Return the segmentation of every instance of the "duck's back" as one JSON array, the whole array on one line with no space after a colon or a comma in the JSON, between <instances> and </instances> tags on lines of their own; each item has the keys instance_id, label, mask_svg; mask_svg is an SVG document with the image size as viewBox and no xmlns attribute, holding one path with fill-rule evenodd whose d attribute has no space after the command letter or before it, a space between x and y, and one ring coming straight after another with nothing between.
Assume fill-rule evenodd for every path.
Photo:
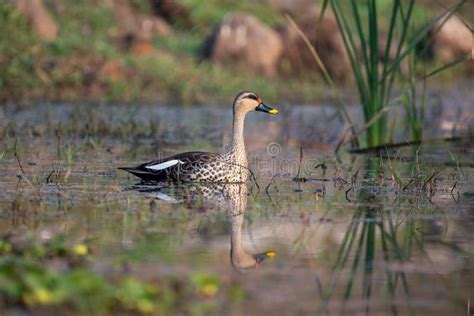
<instances>
[{"instance_id":1,"label":"duck's back","mask_svg":"<svg viewBox=\"0 0 474 316\"><path fill-rule=\"evenodd\" d=\"M239 165L235 160L233 156L228 154L220 154L205 152L186 152L162 159L153 160L133 168L120 168L131 173L145 181L166 181L170 180L178 182L244 182L247 180L248 170L246 166Z\"/></svg>"}]
</instances>

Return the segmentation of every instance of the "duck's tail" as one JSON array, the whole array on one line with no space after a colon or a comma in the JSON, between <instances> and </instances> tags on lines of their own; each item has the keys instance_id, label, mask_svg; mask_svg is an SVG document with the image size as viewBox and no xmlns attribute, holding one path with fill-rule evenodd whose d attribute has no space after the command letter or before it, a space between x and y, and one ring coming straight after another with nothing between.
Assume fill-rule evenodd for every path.
<instances>
[{"instance_id":1,"label":"duck's tail","mask_svg":"<svg viewBox=\"0 0 474 316\"><path fill-rule=\"evenodd\" d=\"M136 176L145 181L155 182L166 181L166 174L159 172L157 173L146 170L140 168L132 167L118 167L117 169L123 170L128 172Z\"/></svg>"}]
</instances>

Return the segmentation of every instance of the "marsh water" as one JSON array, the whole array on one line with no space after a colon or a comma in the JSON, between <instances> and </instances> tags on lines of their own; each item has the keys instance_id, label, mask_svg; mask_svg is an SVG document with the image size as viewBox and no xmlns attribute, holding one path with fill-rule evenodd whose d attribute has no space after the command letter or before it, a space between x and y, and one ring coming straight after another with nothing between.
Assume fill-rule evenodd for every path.
<instances>
[{"instance_id":1,"label":"marsh water","mask_svg":"<svg viewBox=\"0 0 474 316\"><path fill-rule=\"evenodd\" d=\"M212 107L51 105L43 104L29 109L6 107L0 111L0 232L21 237L30 235L46 240L62 234L68 244L87 243L95 257L93 268L98 274L109 275L122 271L149 280L162 276L210 273L238 292L221 288L212 299L213 307L205 313L245 315L271 313L276 315L309 314L358 314L471 315L473 306L474 254L474 151L472 139L464 137L454 142L441 141L418 146L389 149L364 155L349 154L344 148L336 157L334 150L345 128L331 106L295 106L283 108L278 117L255 113L248 114L245 133L250 167L256 177L246 184L142 185L132 176L116 169L121 166L132 166L152 158L190 150L222 151L230 141L231 112L229 106ZM452 110L430 115L428 134L433 137L464 136L473 125L468 99ZM352 116L361 115L356 108L350 109Z\"/></svg>"}]
</instances>

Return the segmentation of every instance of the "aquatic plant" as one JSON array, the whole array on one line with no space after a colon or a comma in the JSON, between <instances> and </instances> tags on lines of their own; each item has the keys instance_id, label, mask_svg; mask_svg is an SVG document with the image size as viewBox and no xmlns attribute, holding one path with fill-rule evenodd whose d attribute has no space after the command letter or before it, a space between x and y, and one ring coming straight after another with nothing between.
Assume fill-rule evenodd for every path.
<instances>
[{"instance_id":1,"label":"aquatic plant","mask_svg":"<svg viewBox=\"0 0 474 316\"><path fill-rule=\"evenodd\" d=\"M444 217L443 213L428 206L432 194L425 191L427 185L439 171L420 182L419 187L409 188L411 181L406 184L404 188L398 188L401 193L395 197L382 192L375 193L372 188L383 188L388 174L393 173L392 165L386 166L384 160L376 158L366 162L362 182L368 187L357 185L357 207L346 230L333 265L331 276L327 285L322 292L323 304L319 307L327 312L330 301L336 298L340 291L342 297L341 314L347 313L350 305L357 296L362 295L365 313L369 314L371 308L379 309L380 305L373 305L377 289L386 297L387 304L382 306L395 315L401 312L400 308L407 308L407 313L413 309L409 302L406 306L400 306L395 302L399 299L410 302L410 286L414 282L410 281L409 272L403 268L404 264L414 260L414 253L424 253L425 231L430 229L429 224L423 217L439 216ZM472 256L450 242L439 242L439 246L454 254L462 254L466 256ZM448 221L442 221L443 230L448 230ZM393 269L394 265L398 265L402 268ZM398 181L393 181L393 185L398 186ZM422 175L416 174L415 179ZM375 280L383 279L382 283Z\"/></svg>"},{"instance_id":2,"label":"aquatic plant","mask_svg":"<svg viewBox=\"0 0 474 316\"><path fill-rule=\"evenodd\" d=\"M323 15L329 4L337 22L346 52L349 58L364 115L367 147L373 147L387 143L387 114L392 98L392 89L397 80L401 65L427 35L440 21L453 14L465 1L461 1L445 10L442 14L430 20L415 32L414 36L410 38L409 32L412 30L414 21L413 16L415 5L415 0L406 1L396 0L392 2L391 13L386 39L381 52L379 52L379 44L381 40L381 23L380 10L377 6L377 0L368 0L363 5L360 1L350 0L350 8L343 7L340 0L324 0L322 13ZM407 100L408 121L415 139L422 136L422 113L415 113L415 100ZM364 20L361 14L362 10L367 10L367 16ZM417 86L411 83L410 88L413 96L413 88ZM411 67L416 67L414 58Z\"/></svg>"},{"instance_id":3,"label":"aquatic plant","mask_svg":"<svg viewBox=\"0 0 474 316\"><path fill-rule=\"evenodd\" d=\"M427 83L426 79L422 80L421 96L418 95L419 93L417 85L416 69L417 57L415 53L413 52L408 59L408 77L405 84L407 87L402 89L403 93L400 101L405 111L406 122L410 131L412 141L422 141L423 137L423 133L424 121L426 109Z\"/></svg>"},{"instance_id":4,"label":"aquatic plant","mask_svg":"<svg viewBox=\"0 0 474 316\"><path fill-rule=\"evenodd\" d=\"M220 289L219 279L213 275L209 274L197 273L190 276L187 282L177 280L162 278L152 281L144 282L132 276L120 274L110 277L102 276L91 269L90 264L95 259L88 246L82 243L67 245L62 236L57 236L46 242L29 239L19 242L3 236L0 239L0 310L14 306L27 309L40 307L44 311L56 310L91 314L109 314L129 312L143 314L155 313L160 314L168 314L180 308L179 299L188 300L194 296L198 297L213 298ZM190 305L190 310L195 309L196 305ZM213 301L203 301L209 303Z\"/></svg>"}]
</instances>

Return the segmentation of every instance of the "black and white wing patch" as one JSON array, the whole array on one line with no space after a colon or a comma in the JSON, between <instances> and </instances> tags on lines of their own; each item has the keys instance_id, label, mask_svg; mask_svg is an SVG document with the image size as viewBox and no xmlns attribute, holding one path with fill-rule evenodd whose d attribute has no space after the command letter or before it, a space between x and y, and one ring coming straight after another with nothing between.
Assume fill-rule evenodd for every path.
<instances>
[{"instance_id":1,"label":"black and white wing patch","mask_svg":"<svg viewBox=\"0 0 474 316\"><path fill-rule=\"evenodd\" d=\"M153 162L145 166L145 168L156 172L157 171L159 171L167 169L171 167L173 167L179 164L184 164L184 162L178 159L170 159L170 160L162 162L157 162L159 163Z\"/></svg>"}]
</instances>

